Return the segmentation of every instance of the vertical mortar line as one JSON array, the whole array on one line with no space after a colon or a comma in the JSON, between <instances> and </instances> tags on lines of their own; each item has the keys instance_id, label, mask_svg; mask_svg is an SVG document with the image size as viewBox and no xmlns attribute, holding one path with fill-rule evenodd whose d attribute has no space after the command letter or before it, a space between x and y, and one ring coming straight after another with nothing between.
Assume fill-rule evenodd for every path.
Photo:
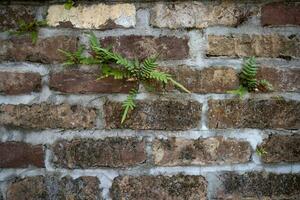
<instances>
[{"instance_id":1,"label":"vertical mortar line","mask_svg":"<svg viewBox=\"0 0 300 200\"><path fill-rule=\"evenodd\" d=\"M204 131L208 130L208 117L207 119L208 111L208 98L205 98L202 102L202 106L201 119L200 130L204 130Z\"/></svg>"}]
</instances>

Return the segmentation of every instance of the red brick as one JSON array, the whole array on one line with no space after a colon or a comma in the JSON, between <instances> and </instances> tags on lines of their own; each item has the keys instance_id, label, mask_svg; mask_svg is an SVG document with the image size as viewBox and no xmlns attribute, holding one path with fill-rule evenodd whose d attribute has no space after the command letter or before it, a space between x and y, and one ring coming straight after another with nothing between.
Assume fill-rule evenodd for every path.
<instances>
[{"instance_id":1,"label":"red brick","mask_svg":"<svg viewBox=\"0 0 300 200\"><path fill-rule=\"evenodd\" d=\"M300 102L292 100L276 99L261 100L257 99L240 100L238 99L229 99L225 100L209 100L209 108L208 112L209 126L211 128L217 129L236 128L260 128L264 129L273 128L298 129L300 128Z\"/></svg>"},{"instance_id":2,"label":"red brick","mask_svg":"<svg viewBox=\"0 0 300 200\"><path fill-rule=\"evenodd\" d=\"M102 79L96 80L100 75L96 72L85 72L77 70L69 70L64 72L52 73L50 76L49 87L53 90L59 91L65 93L80 93L84 94L89 93L127 93L133 88L137 88L137 82L122 80L118 80L111 77L104 78Z\"/></svg>"},{"instance_id":3,"label":"red brick","mask_svg":"<svg viewBox=\"0 0 300 200\"><path fill-rule=\"evenodd\" d=\"M274 91L287 92L299 92L300 90L300 69L296 68L291 69L285 68L281 68L263 67L263 66L259 68L257 75L257 79L261 80L264 79L268 81L272 84Z\"/></svg>"},{"instance_id":4,"label":"red brick","mask_svg":"<svg viewBox=\"0 0 300 200\"><path fill-rule=\"evenodd\" d=\"M81 139L75 139L71 141L60 141L56 142L53 146L54 157L54 161L55 165L60 167L67 168L85 168L108 167L126 167L135 165L140 164L146 161L145 142L136 138L130 138L126 139L122 138L107 138L103 140Z\"/></svg>"},{"instance_id":5,"label":"red brick","mask_svg":"<svg viewBox=\"0 0 300 200\"><path fill-rule=\"evenodd\" d=\"M166 59L173 60L184 59L189 56L189 52L188 39L186 38L180 38L173 36L163 36L159 37L149 36L142 36L128 35L130 36L111 37L107 37L100 40L101 44L106 47L111 46L113 50L129 58L136 58L143 59L150 56L154 56L159 55L159 59L164 60L168 60Z\"/></svg>"},{"instance_id":6,"label":"red brick","mask_svg":"<svg viewBox=\"0 0 300 200\"><path fill-rule=\"evenodd\" d=\"M299 35L295 35L285 36L276 34L264 35L253 35L243 34L239 35L237 34L228 36L224 36L208 35L208 43L207 56L218 56L241 57L255 56L258 57L283 58L296 58L300 57L300 40Z\"/></svg>"},{"instance_id":7,"label":"red brick","mask_svg":"<svg viewBox=\"0 0 300 200\"><path fill-rule=\"evenodd\" d=\"M267 4L262 7L261 22L263 26L272 26L291 25L300 25L300 3L298 2L291 3L279 2L275 2L277 3L273 3Z\"/></svg>"},{"instance_id":8,"label":"red brick","mask_svg":"<svg viewBox=\"0 0 300 200\"><path fill-rule=\"evenodd\" d=\"M202 105L196 101L190 100L177 100L172 99L168 100L151 100L137 101L137 107L132 111L128 112L127 120L121 126L121 117L123 110L120 102L107 101L104 106L105 120L107 129L124 128L146 130L185 130L193 128L196 128L199 124L201 117L201 113Z\"/></svg>"},{"instance_id":9,"label":"red brick","mask_svg":"<svg viewBox=\"0 0 300 200\"><path fill-rule=\"evenodd\" d=\"M112 200L128 199L133 200L148 200L152 199L161 200L202 200L206 199L207 191L207 181L201 176L181 175L167 176L120 176L114 179L112 186L111 191Z\"/></svg>"},{"instance_id":10,"label":"red brick","mask_svg":"<svg viewBox=\"0 0 300 200\"><path fill-rule=\"evenodd\" d=\"M45 167L44 164L45 154L42 145L33 145L20 142L0 142L0 168L25 168L31 165L33 166L42 168Z\"/></svg>"},{"instance_id":11,"label":"red brick","mask_svg":"<svg viewBox=\"0 0 300 200\"><path fill-rule=\"evenodd\" d=\"M19 61L26 61L46 63L61 63L65 61L65 57L62 53L57 50L62 49L66 51L75 51L77 48L78 38L71 36L57 36L45 38L41 38L39 37L36 44L32 44L32 39L28 35L24 36L13 37L9 39L5 40L0 40L0 60Z\"/></svg>"},{"instance_id":12,"label":"red brick","mask_svg":"<svg viewBox=\"0 0 300 200\"><path fill-rule=\"evenodd\" d=\"M23 94L25 93L36 92L40 91L41 87L41 78L40 74L36 73L30 73L6 72L0 72L0 93L3 93L9 95Z\"/></svg>"},{"instance_id":13,"label":"red brick","mask_svg":"<svg viewBox=\"0 0 300 200\"><path fill-rule=\"evenodd\" d=\"M291 162L300 162L300 135L272 135L262 141L264 142L258 147L258 148L264 152L261 156L263 162L266 163L270 163Z\"/></svg>"},{"instance_id":14,"label":"red brick","mask_svg":"<svg viewBox=\"0 0 300 200\"><path fill-rule=\"evenodd\" d=\"M40 104L26 105L23 104L15 105L8 104L4 105L0 105L0 125L8 127L15 127L29 129L44 129L51 128L76 129L95 128L96 124L97 111L93 108L84 107L79 105L71 105L67 104L55 105L44 103Z\"/></svg>"},{"instance_id":15,"label":"red brick","mask_svg":"<svg viewBox=\"0 0 300 200\"><path fill-rule=\"evenodd\" d=\"M181 139L172 138L168 140L155 140L153 146L153 151L154 161L156 165L165 166L198 165L219 164L223 164L244 163L250 161L251 155L251 148L249 143L244 141L240 141L232 139L226 139L222 137L210 137L212 138L199 139L195 140Z\"/></svg>"}]
</instances>

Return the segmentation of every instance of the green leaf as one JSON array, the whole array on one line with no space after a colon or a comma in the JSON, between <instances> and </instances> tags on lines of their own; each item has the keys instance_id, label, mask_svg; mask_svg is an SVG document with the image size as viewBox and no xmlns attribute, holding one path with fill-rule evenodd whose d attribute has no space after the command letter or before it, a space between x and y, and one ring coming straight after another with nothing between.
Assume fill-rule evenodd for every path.
<instances>
[{"instance_id":1,"label":"green leaf","mask_svg":"<svg viewBox=\"0 0 300 200\"><path fill-rule=\"evenodd\" d=\"M37 31L33 31L32 33L31 31L32 44L36 44L38 36L38 32Z\"/></svg>"},{"instance_id":2,"label":"green leaf","mask_svg":"<svg viewBox=\"0 0 300 200\"><path fill-rule=\"evenodd\" d=\"M135 89L131 89L131 90L128 96L127 95L127 99L122 103L123 110L124 108L121 121L121 124L123 124L126 119L127 115L129 111L134 109L136 106L135 102L134 101L134 100L136 97L138 91Z\"/></svg>"},{"instance_id":3,"label":"green leaf","mask_svg":"<svg viewBox=\"0 0 300 200\"><path fill-rule=\"evenodd\" d=\"M246 93L247 95L248 91L247 88L243 87L244 86L239 86L239 88L235 90L226 91L228 92L226 93L237 95L241 97L243 97Z\"/></svg>"},{"instance_id":4,"label":"green leaf","mask_svg":"<svg viewBox=\"0 0 300 200\"><path fill-rule=\"evenodd\" d=\"M69 10L73 7L74 3L72 0L66 0L68 1L64 4L64 8L67 10Z\"/></svg>"}]
</instances>

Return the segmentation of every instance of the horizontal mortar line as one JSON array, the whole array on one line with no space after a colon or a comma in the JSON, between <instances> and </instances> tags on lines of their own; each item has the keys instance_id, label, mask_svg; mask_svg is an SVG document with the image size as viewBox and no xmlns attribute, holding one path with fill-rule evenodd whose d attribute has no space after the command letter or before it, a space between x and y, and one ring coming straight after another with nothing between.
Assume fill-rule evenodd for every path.
<instances>
[{"instance_id":1,"label":"horizontal mortar line","mask_svg":"<svg viewBox=\"0 0 300 200\"><path fill-rule=\"evenodd\" d=\"M30 94L16 95L6 95L0 94L0 104L11 104L15 105L22 104L34 104L47 103L57 105L64 103L83 105L89 107L97 107L99 102L108 99L114 101L121 102L126 99L128 94L110 94L106 93L98 94L61 94L55 91L50 90L45 91L43 90L39 93L34 92ZM229 94L216 94L218 93L198 94L197 93L187 94L181 93L178 91L161 94L143 93L139 93L137 96L137 100L167 100L178 99L195 100L201 103L210 99L221 100L231 99L235 99L237 95ZM250 99L263 100L267 100L273 97L282 97L287 100L292 100L299 101L300 97L300 92L274 92L272 93L256 93L246 94L243 99L245 100Z\"/></svg>"},{"instance_id":2,"label":"horizontal mortar line","mask_svg":"<svg viewBox=\"0 0 300 200\"><path fill-rule=\"evenodd\" d=\"M134 176L149 175L157 176L158 175L173 175L181 173L188 175L202 175L204 176L209 173L218 174L233 171L231 172L242 173L256 171L263 171L277 173L277 174L284 173L300 173L300 163L292 164L264 165L251 163L245 164L220 165L204 166L187 166L165 167L145 167L119 168L101 168L93 169L89 168L83 169L66 169L62 168L48 169L33 168L21 169L1 169L0 174L0 181L3 181L7 178L11 178L12 175L24 177L29 176L44 175L48 173L61 173L60 176L70 175L72 177L76 178L80 176L94 176L101 177L101 175L110 174L121 175L130 175Z\"/></svg>"},{"instance_id":3,"label":"horizontal mortar line","mask_svg":"<svg viewBox=\"0 0 300 200\"><path fill-rule=\"evenodd\" d=\"M1 128L0 141L4 142L13 141L18 141L25 142L33 144L51 144L58 140L71 140L76 138L81 139L104 139L110 137L131 138L135 137L140 138L146 138L150 141L156 138L159 139L165 139L173 137L180 139L193 139L215 137L219 136L223 136L224 138L242 140L251 142L253 148L266 137L270 134L287 135L300 134L299 130L294 131L286 130L278 130L268 129L264 130L254 129L219 129L203 131L199 130L197 131L193 130L181 131L172 131L140 130L121 129L103 130L61 130L57 129L36 131L12 130L11 129L7 130L5 128Z\"/></svg>"},{"instance_id":4,"label":"horizontal mortar line","mask_svg":"<svg viewBox=\"0 0 300 200\"><path fill-rule=\"evenodd\" d=\"M204 35L222 35L227 36L232 34L241 35L239 34L256 35L266 35L277 34L287 36L293 34L299 34L300 30L300 28L298 27L292 26L276 27L270 28L272 27L265 27L253 24L247 24L247 25L236 27L238 28L232 27L217 26L211 27L207 27L204 31Z\"/></svg>"}]
</instances>

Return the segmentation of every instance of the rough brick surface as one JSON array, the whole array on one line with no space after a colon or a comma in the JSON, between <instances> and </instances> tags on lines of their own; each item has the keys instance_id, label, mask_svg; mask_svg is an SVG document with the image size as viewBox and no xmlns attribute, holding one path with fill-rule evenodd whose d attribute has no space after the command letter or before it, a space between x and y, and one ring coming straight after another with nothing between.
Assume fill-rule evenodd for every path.
<instances>
[{"instance_id":1,"label":"rough brick surface","mask_svg":"<svg viewBox=\"0 0 300 200\"><path fill-rule=\"evenodd\" d=\"M289 101L282 99L256 100L254 99L244 100L235 99L231 100L209 100L209 109L208 113L209 123L209 127L217 129L234 128L275 128L296 129L300 128L300 102L295 101L291 100Z\"/></svg>"},{"instance_id":2,"label":"rough brick surface","mask_svg":"<svg viewBox=\"0 0 300 200\"><path fill-rule=\"evenodd\" d=\"M193 200L206 199L207 189L207 183L205 179L201 176L193 176L178 175L170 177L164 176L141 176L137 177L129 176L119 177L115 178L112 187L111 191L111 195L113 200L127 199L134 200L146 199L167 200Z\"/></svg>"},{"instance_id":3,"label":"rough brick surface","mask_svg":"<svg viewBox=\"0 0 300 200\"><path fill-rule=\"evenodd\" d=\"M108 37L101 39L101 44L106 47L111 45L114 51L118 52L123 55L129 58L138 58L143 59L147 57L152 56L159 55L159 59L165 60L169 59L172 60L183 59L188 57L189 53L188 38L180 38L173 36L163 36L159 37L147 36L140 36L130 35L128 36L112 37Z\"/></svg>"},{"instance_id":4,"label":"rough brick surface","mask_svg":"<svg viewBox=\"0 0 300 200\"><path fill-rule=\"evenodd\" d=\"M262 80L264 79L269 81L272 84L274 91L291 92L299 92L300 90L300 69L295 68L291 69L276 68L268 67L260 67L257 74L257 79Z\"/></svg>"},{"instance_id":5,"label":"rough brick surface","mask_svg":"<svg viewBox=\"0 0 300 200\"><path fill-rule=\"evenodd\" d=\"M75 51L77 48L78 38L71 36L57 36L46 38L38 38L37 43L32 45L32 39L28 36L20 36L5 40L0 40L0 60L21 61L26 61L46 63L52 63L63 62L65 59L64 55L57 49L62 49L68 51Z\"/></svg>"},{"instance_id":6,"label":"rough brick surface","mask_svg":"<svg viewBox=\"0 0 300 200\"><path fill-rule=\"evenodd\" d=\"M25 168L31 165L37 167L44 167L44 153L43 146L41 145L32 145L20 142L0 142L0 168Z\"/></svg>"},{"instance_id":7,"label":"rough brick surface","mask_svg":"<svg viewBox=\"0 0 300 200\"><path fill-rule=\"evenodd\" d=\"M95 127L96 121L96 110L92 108L87 108L77 105L67 105L69 104L54 105L43 103L44 104L22 105L24 104L16 105L0 105L0 125L10 127L16 127L30 129L37 129L56 128L73 129L77 128L81 129L86 128L91 128Z\"/></svg>"},{"instance_id":8,"label":"rough brick surface","mask_svg":"<svg viewBox=\"0 0 300 200\"><path fill-rule=\"evenodd\" d=\"M99 73L95 72L84 72L77 70L69 70L64 72L52 73L50 76L49 85L50 89L58 91L65 93L83 93L81 94L90 93L127 93L133 88L137 88L137 83L132 81L120 80L115 79L112 77L103 78L98 80L96 79L99 78Z\"/></svg>"},{"instance_id":9,"label":"rough brick surface","mask_svg":"<svg viewBox=\"0 0 300 200\"><path fill-rule=\"evenodd\" d=\"M234 69L230 68L222 67L211 67L205 68L201 70L183 65L176 67L168 67L160 68L162 71L170 73L173 77L173 78L184 86L190 91L194 93L225 93L230 90L237 88L239 84L237 73ZM167 85L165 89L168 91L175 90L171 85Z\"/></svg>"},{"instance_id":10,"label":"rough brick surface","mask_svg":"<svg viewBox=\"0 0 300 200\"><path fill-rule=\"evenodd\" d=\"M20 20L24 20L27 23L32 22L35 18L37 10L37 7L26 6L22 5L14 5L6 6L2 5L4 6L0 6L0 31L3 31L16 28L18 27L18 24Z\"/></svg>"},{"instance_id":11,"label":"rough brick surface","mask_svg":"<svg viewBox=\"0 0 300 200\"><path fill-rule=\"evenodd\" d=\"M296 25L300 25L300 6L299 2L291 3L283 3L277 2L279 3L271 3L264 6L263 5L262 11L261 22L263 26L273 26Z\"/></svg>"},{"instance_id":12,"label":"rough brick surface","mask_svg":"<svg viewBox=\"0 0 300 200\"><path fill-rule=\"evenodd\" d=\"M28 93L35 91L36 92L40 91L41 87L41 78L40 74L36 73L28 73L8 72L0 72L0 93L11 95L21 94Z\"/></svg>"},{"instance_id":13,"label":"rough brick surface","mask_svg":"<svg viewBox=\"0 0 300 200\"><path fill-rule=\"evenodd\" d=\"M257 8L254 6L251 7L244 4L236 4L231 1L227 1L220 3L212 3L202 2L192 1L194 2L170 3L158 3L152 8L151 13L150 23L154 26L158 27L177 28L205 28L209 26L219 25L232 26L237 26L245 21L247 21L250 16L257 13Z\"/></svg>"},{"instance_id":14,"label":"rough brick surface","mask_svg":"<svg viewBox=\"0 0 300 200\"><path fill-rule=\"evenodd\" d=\"M194 140L182 139L177 139L173 138L168 140L155 140L153 145L153 149L154 161L156 165L169 166L194 165L222 164L243 163L250 161L251 153L251 148L248 142L233 140L235 139L225 139L222 137L212 137L210 138Z\"/></svg>"},{"instance_id":15,"label":"rough brick surface","mask_svg":"<svg viewBox=\"0 0 300 200\"><path fill-rule=\"evenodd\" d=\"M271 135L268 139L264 139L263 143L257 147L265 152L265 153L262 154L261 158L263 162L268 163L292 162L300 162L300 136L298 135L289 136L281 135Z\"/></svg>"},{"instance_id":16,"label":"rough brick surface","mask_svg":"<svg viewBox=\"0 0 300 200\"><path fill-rule=\"evenodd\" d=\"M126 120L122 126L120 123L121 121L122 107L120 102L107 101L104 106L106 128L110 129L117 128L143 129L144 130L150 129L157 130L185 130L197 127L200 121L202 105L196 101L188 100L174 100L170 99L168 100L140 101L137 101L137 105L134 110L128 112L128 116Z\"/></svg>"},{"instance_id":17,"label":"rough brick surface","mask_svg":"<svg viewBox=\"0 0 300 200\"><path fill-rule=\"evenodd\" d=\"M145 146L145 142L141 141L136 138L129 139L115 138L107 138L103 140L81 139L76 139L69 142L67 141L60 141L56 143L53 147L54 156L54 162L57 166L67 168L85 168L108 167L126 167L136 165L145 162L146 158Z\"/></svg>"},{"instance_id":18,"label":"rough brick surface","mask_svg":"<svg viewBox=\"0 0 300 200\"><path fill-rule=\"evenodd\" d=\"M81 28L94 29L107 29L114 28L123 27L127 28L135 26L136 20L136 10L134 4L116 4L112 5L104 4L99 4L85 5L81 4L68 10L64 9L64 5L51 5L48 10L48 14L47 18L49 26L57 26Z\"/></svg>"},{"instance_id":19,"label":"rough brick surface","mask_svg":"<svg viewBox=\"0 0 300 200\"><path fill-rule=\"evenodd\" d=\"M221 179L223 184L223 188L219 192L218 199L280 199L297 199L300 195L300 174L280 174L261 172L249 172L241 175L229 172L222 175L220 179Z\"/></svg>"},{"instance_id":20,"label":"rough brick surface","mask_svg":"<svg viewBox=\"0 0 300 200\"><path fill-rule=\"evenodd\" d=\"M46 176L39 176L27 177L22 179L18 179L13 182L8 186L7 193L7 200L14 200L35 199L39 199L48 200L57 199L80 200L102 200L101 193L99 187L100 181L95 177L87 176L81 177L74 179L68 176L61 178L61 179L54 175L48 175Z\"/></svg>"},{"instance_id":21,"label":"rough brick surface","mask_svg":"<svg viewBox=\"0 0 300 200\"><path fill-rule=\"evenodd\" d=\"M288 37L281 35L274 34L268 35L251 35L243 34L241 35L222 36L210 35L208 37L208 43L207 56L223 56L238 57L253 56L260 57L283 58L300 57L300 35L291 35Z\"/></svg>"}]
</instances>

